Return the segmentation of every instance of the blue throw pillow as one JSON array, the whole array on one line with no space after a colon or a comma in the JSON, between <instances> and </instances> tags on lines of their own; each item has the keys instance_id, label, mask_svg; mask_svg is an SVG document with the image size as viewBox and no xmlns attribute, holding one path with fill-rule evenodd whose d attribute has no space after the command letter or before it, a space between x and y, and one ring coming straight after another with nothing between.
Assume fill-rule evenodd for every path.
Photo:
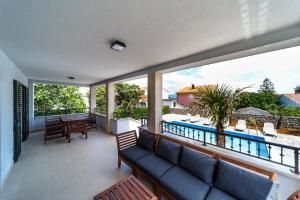
<instances>
[{"instance_id":1,"label":"blue throw pillow","mask_svg":"<svg viewBox=\"0 0 300 200\"><path fill-rule=\"evenodd\" d=\"M219 159L218 164L218 173L217 178L215 186L222 190L222 191L231 195L238 199L249 200L257 199L258 200L262 199L262 200L266 199L271 189L273 182L268 178L252 172L233 165Z\"/></svg>"},{"instance_id":2,"label":"blue throw pillow","mask_svg":"<svg viewBox=\"0 0 300 200\"><path fill-rule=\"evenodd\" d=\"M180 166L185 169L199 178L207 184L211 186L213 185L213 181L215 168L217 163L217 160L201 153L198 151L185 147L183 147L183 149L180 162Z\"/></svg>"},{"instance_id":3,"label":"blue throw pillow","mask_svg":"<svg viewBox=\"0 0 300 200\"><path fill-rule=\"evenodd\" d=\"M167 140L163 138L161 139L160 140L156 151L156 155L157 155L162 158L176 165L178 164L180 151L181 151L181 146L178 144L171 141Z\"/></svg>"},{"instance_id":4,"label":"blue throw pillow","mask_svg":"<svg viewBox=\"0 0 300 200\"><path fill-rule=\"evenodd\" d=\"M140 129L139 136L139 138L137 140L137 145L138 145L143 148L150 151L154 151L155 145L155 137L154 135L147 132L146 130Z\"/></svg>"}]
</instances>

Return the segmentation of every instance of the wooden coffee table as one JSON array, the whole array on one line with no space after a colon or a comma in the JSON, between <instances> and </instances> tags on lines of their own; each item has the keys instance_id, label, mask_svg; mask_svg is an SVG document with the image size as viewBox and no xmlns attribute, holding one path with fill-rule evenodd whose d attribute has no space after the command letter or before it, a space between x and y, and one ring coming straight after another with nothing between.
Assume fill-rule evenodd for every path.
<instances>
[{"instance_id":1,"label":"wooden coffee table","mask_svg":"<svg viewBox=\"0 0 300 200\"><path fill-rule=\"evenodd\" d=\"M122 180L104 191L100 193L94 197L94 200L157 200L158 198L151 192L136 178L132 175L131 175L127 178Z\"/></svg>"}]
</instances>

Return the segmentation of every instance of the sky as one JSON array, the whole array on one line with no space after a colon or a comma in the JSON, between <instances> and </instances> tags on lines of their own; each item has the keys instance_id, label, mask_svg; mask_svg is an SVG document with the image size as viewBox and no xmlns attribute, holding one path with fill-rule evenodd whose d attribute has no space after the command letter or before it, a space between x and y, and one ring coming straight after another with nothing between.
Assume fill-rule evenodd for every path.
<instances>
[{"instance_id":1,"label":"sky","mask_svg":"<svg viewBox=\"0 0 300 200\"><path fill-rule=\"evenodd\" d=\"M163 74L163 88L167 89L172 94L173 94L180 89L187 86L191 86L191 84L199 85L210 84L227 84L235 88L250 86L249 91L257 91L262 82L265 78L269 78L274 84L276 92L280 94L290 93L294 93L294 88L298 85L300 85L300 46L296 47L280 50L262 54L241 58L223 62L202 66L174 72ZM140 79L132 80L126 82L137 84L143 87L147 87L147 78L142 78Z\"/></svg>"}]
</instances>

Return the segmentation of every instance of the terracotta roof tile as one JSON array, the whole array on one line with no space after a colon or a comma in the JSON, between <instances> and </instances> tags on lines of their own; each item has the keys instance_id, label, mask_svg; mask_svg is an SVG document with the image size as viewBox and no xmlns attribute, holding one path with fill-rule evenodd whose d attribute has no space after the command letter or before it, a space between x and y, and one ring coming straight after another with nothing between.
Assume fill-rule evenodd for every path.
<instances>
[{"instance_id":1,"label":"terracotta roof tile","mask_svg":"<svg viewBox=\"0 0 300 200\"><path fill-rule=\"evenodd\" d=\"M205 86L214 87L216 86L214 85L203 85L199 86L195 86L195 87L193 90L192 87L185 87L181 89L177 92L177 94L180 93L180 94L185 93L197 93L198 92L197 88Z\"/></svg>"},{"instance_id":2,"label":"terracotta roof tile","mask_svg":"<svg viewBox=\"0 0 300 200\"><path fill-rule=\"evenodd\" d=\"M176 93L196 93L197 91L197 89L196 88L192 89L192 87L185 87L181 89Z\"/></svg>"}]
</instances>

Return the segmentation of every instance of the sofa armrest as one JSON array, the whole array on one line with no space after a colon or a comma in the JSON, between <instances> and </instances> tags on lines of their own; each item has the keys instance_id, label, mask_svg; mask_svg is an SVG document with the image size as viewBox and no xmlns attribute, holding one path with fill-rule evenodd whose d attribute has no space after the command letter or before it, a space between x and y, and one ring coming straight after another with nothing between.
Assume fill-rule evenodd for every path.
<instances>
[{"instance_id":1,"label":"sofa armrest","mask_svg":"<svg viewBox=\"0 0 300 200\"><path fill-rule=\"evenodd\" d=\"M300 189L296 191L292 194L291 195L288 199L289 200L296 200L300 199Z\"/></svg>"},{"instance_id":2,"label":"sofa armrest","mask_svg":"<svg viewBox=\"0 0 300 200\"><path fill-rule=\"evenodd\" d=\"M134 146L136 145L137 141L137 135L135 130L131 130L133 131L123 132L125 133L116 134L116 138L117 144L118 152L123 150L129 147Z\"/></svg>"}]
</instances>

